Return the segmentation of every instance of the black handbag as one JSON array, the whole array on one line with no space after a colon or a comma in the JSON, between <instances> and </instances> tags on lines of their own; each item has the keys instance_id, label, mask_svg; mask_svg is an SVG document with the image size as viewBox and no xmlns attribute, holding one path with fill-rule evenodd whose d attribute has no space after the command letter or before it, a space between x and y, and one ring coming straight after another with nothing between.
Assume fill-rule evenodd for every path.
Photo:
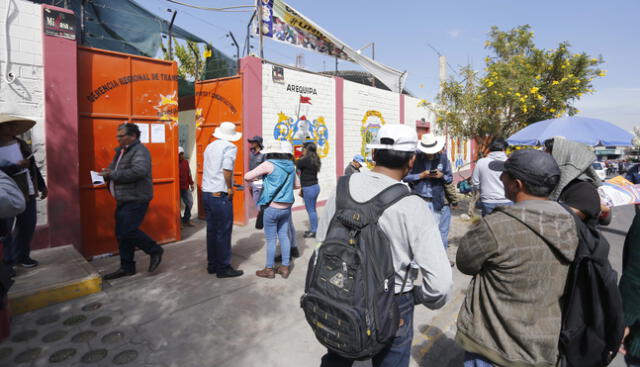
<instances>
[{"instance_id":1,"label":"black handbag","mask_svg":"<svg viewBox=\"0 0 640 367\"><path fill-rule=\"evenodd\" d=\"M257 229L263 229L264 227L264 212L266 208L270 205L273 200L273 199L268 203L266 204L261 206L257 216L256 218L255 227ZM274 194L273 198L277 197L277 196L285 184L283 183Z\"/></svg>"}]
</instances>

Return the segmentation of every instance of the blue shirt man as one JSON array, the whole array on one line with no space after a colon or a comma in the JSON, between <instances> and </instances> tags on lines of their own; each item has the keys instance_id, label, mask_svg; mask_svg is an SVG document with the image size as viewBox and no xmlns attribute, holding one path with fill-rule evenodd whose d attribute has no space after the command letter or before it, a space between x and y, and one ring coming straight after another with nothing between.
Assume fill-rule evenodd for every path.
<instances>
[{"instance_id":1,"label":"blue shirt man","mask_svg":"<svg viewBox=\"0 0 640 367\"><path fill-rule=\"evenodd\" d=\"M418 145L418 154L412 170L403 180L411 185L413 192L423 198L436 217L440 225L440 231L443 243L446 249L448 246L448 236L450 220L450 210L449 206L445 204L445 190L444 185L452 183L453 179L451 166L443 150L446 140L442 137L437 137L431 134L424 134L421 139Z\"/></svg>"}]
</instances>

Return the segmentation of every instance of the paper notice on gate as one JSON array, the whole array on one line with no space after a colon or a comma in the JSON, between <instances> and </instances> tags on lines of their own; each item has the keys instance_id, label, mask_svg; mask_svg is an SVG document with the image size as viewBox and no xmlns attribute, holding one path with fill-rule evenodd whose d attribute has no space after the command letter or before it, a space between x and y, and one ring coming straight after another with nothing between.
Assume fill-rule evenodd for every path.
<instances>
[{"instance_id":1,"label":"paper notice on gate","mask_svg":"<svg viewBox=\"0 0 640 367\"><path fill-rule=\"evenodd\" d=\"M140 130L141 134L139 139L141 143L146 144L150 142L149 129L149 124L147 123L136 123Z\"/></svg>"},{"instance_id":2,"label":"paper notice on gate","mask_svg":"<svg viewBox=\"0 0 640 367\"><path fill-rule=\"evenodd\" d=\"M90 174L92 183L94 186L99 185L105 184L105 182L104 177L103 177L99 175L99 172L94 171L90 171Z\"/></svg>"},{"instance_id":3,"label":"paper notice on gate","mask_svg":"<svg viewBox=\"0 0 640 367\"><path fill-rule=\"evenodd\" d=\"M165 125L163 124L151 124L151 142L154 143L165 143Z\"/></svg>"}]
</instances>

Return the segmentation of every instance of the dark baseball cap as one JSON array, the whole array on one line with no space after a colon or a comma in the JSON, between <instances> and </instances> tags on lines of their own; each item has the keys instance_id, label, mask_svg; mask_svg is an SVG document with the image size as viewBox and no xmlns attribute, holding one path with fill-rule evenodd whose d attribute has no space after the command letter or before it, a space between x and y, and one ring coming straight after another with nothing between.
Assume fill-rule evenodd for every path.
<instances>
[{"instance_id":1,"label":"dark baseball cap","mask_svg":"<svg viewBox=\"0 0 640 367\"><path fill-rule=\"evenodd\" d=\"M263 138L260 136L254 136L253 138L247 139L249 143L253 142L258 143L262 150L263 146Z\"/></svg>"},{"instance_id":2,"label":"dark baseball cap","mask_svg":"<svg viewBox=\"0 0 640 367\"><path fill-rule=\"evenodd\" d=\"M507 172L514 178L519 179L528 183L540 186L549 186L558 181L550 178L556 176L560 176L561 172L554 158L549 154L541 151L529 149L524 150L518 150L511 154L509 158L505 161L501 161L495 160L489 163L489 168L494 171Z\"/></svg>"}]
</instances>

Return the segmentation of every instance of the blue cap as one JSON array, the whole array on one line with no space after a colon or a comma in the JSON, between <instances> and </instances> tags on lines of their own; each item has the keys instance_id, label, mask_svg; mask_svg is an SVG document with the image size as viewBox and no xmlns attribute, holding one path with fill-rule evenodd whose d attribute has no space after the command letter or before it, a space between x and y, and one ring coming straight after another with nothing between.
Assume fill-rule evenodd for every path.
<instances>
[{"instance_id":1,"label":"blue cap","mask_svg":"<svg viewBox=\"0 0 640 367\"><path fill-rule=\"evenodd\" d=\"M353 157L353 161L357 162L361 164L364 164L365 160L363 156L361 154L357 154Z\"/></svg>"}]
</instances>

